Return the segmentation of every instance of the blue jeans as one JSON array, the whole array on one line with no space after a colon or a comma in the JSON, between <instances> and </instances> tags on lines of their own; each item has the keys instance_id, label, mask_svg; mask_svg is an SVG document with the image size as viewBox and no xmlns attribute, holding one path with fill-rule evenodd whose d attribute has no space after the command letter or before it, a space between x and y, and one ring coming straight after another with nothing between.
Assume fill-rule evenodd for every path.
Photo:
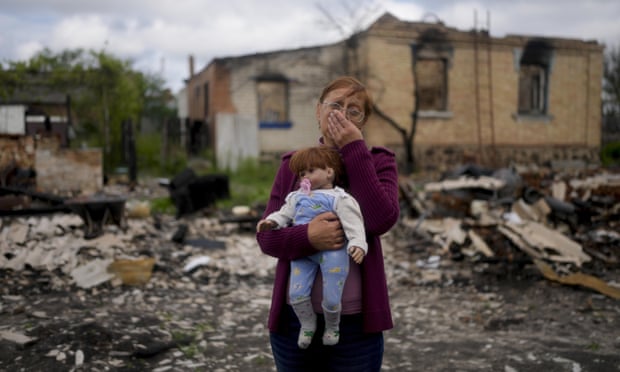
<instances>
[{"instance_id":1,"label":"blue jeans","mask_svg":"<svg viewBox=\"0 0 620 372\"><path fill-rule=\"evenodd\" d=\"M317 316L317 330L310 346L306 349L299 349L297 342L300 324L291 308L288 304L282 314L283 318L281 324L283 329L277 333L271 332L270 337L271 346L277 370L281 372L300 372L304 371L337 372L377 372L381 369L384 346L383 333L364 333L362 329L362 315L342 315L340 325L340 339L338 344L331 346L322 345L321 339L324 327L324 319L321 313Z\"/></svg>"}]
</instances>

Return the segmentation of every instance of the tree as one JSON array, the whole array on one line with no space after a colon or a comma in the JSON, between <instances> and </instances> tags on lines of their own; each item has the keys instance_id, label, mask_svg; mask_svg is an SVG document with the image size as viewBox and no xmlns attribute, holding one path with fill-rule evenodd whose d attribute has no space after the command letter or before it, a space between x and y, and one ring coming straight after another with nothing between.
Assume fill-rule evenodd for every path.
<instances>
[{"instance_id":1,"label":"tree","mask_svg":"<svg viewBox=\"0 0 620 372\"><path fill-rule=\"evenodd\" d=\"M341 5L345 11L346 16L341 18L334 16L333 13L327 10L317 3L317 7L322 14L327 25L337 29L344 38L345 56L351 56L353 64L349 59L345 59L345 70L350 74L357 77L361 74L358 50L359 45L358 40L359 35L369 18L377 14L379 7L370 2L355 3L355 6L351 6L345 1L341 1ZM412 122L408 128L400 123L387 113L381 109L380 103L380 99L376 101L373 107L373 111L399 133L402 139L405 152L405 156L404 173L412 173L415 169L414 147L413 146L417 125L417 119L418 107L417 109L418 95L415 62L414 60L413 65L414 97L411 116Z\"/></svg>"},{"instance_id":2,"label":"tree","mask_svg":"<svg viewBox=\"0 0 620 372\"><path fill-rule=\"evenodd\" d=\"M603 114L609 116L620 116L620 43L618 46L609 48L605 55L604 64L603 98Z\"/></svg>"},{"instance_id":3,"label":"tree","mask_svg":"<svg viewBox=\"0 0 620 372\"><path fill-rule=\"evenodd\" d=\"M72 109L78 121L75 126L78 143L84 142L104 149L104 171L108 172L122 163L123 152L120 151L122 140L122 123L126 121L137 123L142 116L161 112L156 108L166 106L160 101L164 91L163 80L155 76L146 75L133 69L130 61L120 59L104 51L86 51L82 49L67 50L55 53L47 48L26 61L9 62L7 68L0 68L0 99L8 99L23 90L46 90L52 92L63 93L72 97Z\"/></svg>"}]
</instances>

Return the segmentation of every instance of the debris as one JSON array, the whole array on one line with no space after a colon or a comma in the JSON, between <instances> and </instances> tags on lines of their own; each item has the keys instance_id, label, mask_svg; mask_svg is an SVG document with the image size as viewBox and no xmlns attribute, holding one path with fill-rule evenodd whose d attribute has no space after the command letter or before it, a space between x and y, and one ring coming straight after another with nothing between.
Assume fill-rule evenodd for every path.
<instances>
[{"instance_id":1,"label":"debris","mask_svg":"<svg viewBox=\"0 0 620 372\"><path fill-rule=\"evenodd\" d=\"M234 206L231 210L232 215L235 216L245 216L251 214L252 211L250 207L248 206Z\"/></svg>"},{"instance_id":2,"label":"debris","mask_svg":"<svg viewBox=\"0 0 620 372\"><path fill-rule=\"evenodd\" d=\"M182 216L196 212L206 207L213 206L216 200L229 197L229 183L228 176L224 174L214 174L202 176L197 176L192 168L187 168L178 174L169 182L160 182L161 185L166 185L170 193L170 196L176 207L176 217L179 218Z\"/></svg>"},{"instance_id":3,"label":"debris","mask_svg":"<svg viewBox=\"0 0 620 372\"><path fill-rule=\"evenodd\" d=\"M439 361L423 359L431 348L439 353L447 347L460 353L451 363L461 363L479 371L504 364L507 359L515 370L529 370L576 349L583 353L584 369L617 366L617 336L605 331L619 320L615 291L619 291L618 263L618 190L606 186L573 188L565 175L546 176L538 170L524 178L532 191L523 196L524 188L511 181L498 191L470 188L426 192L423 186L403 178L401 183L411 185L412 208L389 233L382 237L392 309L399 325L385 335L390 347L383 362L387 370L411 370L412 349L419 359L438 367ZM102 225L102 234L86 240L85 221L75 213L12 217L0 219L0 279L3 283L0 304L0 331L25 332L37 342L36 349L9 347L0 363L1 370L27 370L37 363L73 370L131 369L137 361L143 370L186 370L198 365L211 370L261 370L272 367L266 325L276 260L260 251L253 232L239 232L224 222L229 217L249 220L260 215L256 206L246 215L247 208L237 208L212 215L189 215L181 220L166 214L129 219L129 202L125 204L124 228L114 223ZM137 260L154 259L147 282L140 287L121 286L122 279L106 269L116 259ZM554 220L544 196L552 196L590 214L571 231L566 221ZM106 188L106 195L120 195L127 200L140 200L142 196L123 192L118 184ZM566 200L551 194L549 187L560 180L566 184ZM93 272L75 276L73 270L99 260L107 262L92 266ZM519 216L512 207L520 201L533 212ZM584 348L583 340L596 333L596 345ZM480 358L462 358L472 355L466 350L484 350ZM548 267L547 276L532 260L537 258ZM178 244L170 239L179 230L185 230ZM84 352L83 364L79 366L78 350ZM543 354L538 352L542 343L548 346ZM575 280L577 284L563 283L557 280ZM515 194L505 192L512 183ZM560 233L568 242L553 237ZM502 348L511 343L518 348ZM529 224L540 224L540 231Z\"/></svg>"},{"instance_id":4,"label":"debris","mask_svg":"<svg viewBox=\"0 0 620 372\"><path fill-rule=\"evenodd\" d=\"M420 268L427 269L438 269L440 265L440 257L436 255L434 255L429 257L425 260L417 260L416 262L416 266Z\"/></svg>"},{"instance_id":5,"label":"debris","mask_svg":"<svg viewBox=\"0 0 620 372\"><path fill-rule=\"evenodd\" d=\"M508 230L513 233L510 237L513 241L520 240L516 244L521 247L527 246L526 250L529 252L535 251L534 257L547 259L559 262L569 262L575 264L578 268L585 262L590 261L590 257L584 253L580 245L559 232L548 228L541 224L534 221L523 221L521 224L509 223L502 225L502 233Z\"/></svg>"},{"instance_id":6,"label":"debris","mask_svg":"<svg viewBox=\"0 0 620 372\"><path fill-rule=\"evenodd\" d=\"M602 263L613 265L620 261L619 254L612 246L617 246L618 239L599 231L617 231L620 209L620 176L600 169L600 174L592 174L595 170L582 169L585 175L547 174L540 168L533 170L522 167L518 173L509 169L493 171L476 166L464 166L447 173L442 181L417 185L403 177L399 180L401 194L409 209L409 215L403 213L402 226L415 226L404 239L412 239L421 234L428 235L427 241L432 241L441 255L449 253L452 260L463 259L462 254L469 256L475 262L493 263L508 262L525 265L533 259L543 262L552 263L558 274L582 270L593 271ZM595 277L604 276L604 272L580 275ZM478 236L476 229L486 228L485 236ZM406 219L413 219L412 223L406 223Z\"/></svg>"},{"instance_id":7,"label":"debris","mask_svg":"<svg viewBox=\"0 0 620 372\"><path fill-rule=\"evenodd\" d=\"M125 199L120 197L102 194L97 194L89 196L82 196L67 200L65 203L69 208L83 219L85 231L84 239L93 239L103 234L103 224L113 223L122 228L124 227L124 219Z\"/></svg>"},{"instance_id":8,"label":"debris","mask_svg":"<svg viewBox=\"0 0 620 372\"><path fill-rule=\"evenodd\" d=\"M75 354L75 366L78 367L82 366L84 363L84 354L82 350L77 350Z\"/></svg>"},{"instance_id":9,"label":"debris","mask_svg":"<svg viewBox=\"0 0 620 372\"><path fill-rule=\"evenodd\" d=\"M0 339L6 340L17 344L23 347L31 344L37 341L37 338L33 338L20 333L10 331L6 331L0 330Z\"/></svg>"},{"instance_id":10,"label":"debris","mask_svg":"<svg viewBox=\"0 0 620 372\"><path fill-rule=\"evenodd\" d=\"M546 278L563 284L576 285L580 285L595 290L612 298L616 299L620 299L620 289L609 285L598 278L578 272L562 276L558 275L550 266L539 259L535 259L534 262Z\"/></svg>"},{"instance_id":11,"label":"debris","mask_svg":"<svg viewBox=\"0 0 620 372\"><path fill-rule=\"evenodd\" d=\"M459 178L454 180L447 180L440 182L432 182L425 184L424 189L428 192L433 192L450 190L461 189L469 189L478 188L496 191L502 188L506 185L505 181L496 178L485 176L481 176L476 178L465 176Z\"/></svg>"},{"instance_id":12,"label":"debris","mask_svg":"<svg viewBox=\"0 0 620 372\"><path fill-rule=\"evenodd\" d=\"M142 201L135 200L131 200L126 202L126 216L129 218L146 218L150 216L151 212L151 207L149 201L146 200Z\"/></svg>"},{"instance_id":13,"label":"debris","mask_svg":"<svg viewBox=\"0 0 620 372\"><path fill-rule=\"evenodd\" d=\"M115 260L108 266L107 270L121 279L124 284L134 286L143 285L147 283L150 279L155 262L155 258L142 258L140 259L121 259Z\"/></svg>"},{"instance_id":14,"label":"debris","mask_svg":"<svg viewBox=\"0 0 620 372\"><path fill-rule=\"evenodd\" d=\"M187 264L183 267L183 271L186 273L190 273L194 271L196 269L201 266L207 265L211 260L211 257L207 256L200 256L192 258L191 258Z\"/></svg>"},{"instance_id":15,"label":"debris","mask_svg":"<svg viewBox=\"0 0 620 372\"><path fill-rule=\"evenodd\" d=\"M70 272L73 279L78 287L87 289L96 286L113 278L114 274L109 273L107 270L108 266L112 263L112 259L95 259L81 266L77 267Z\"/></svg>"},{"instance_id":16,"label":"debris","mask_svg":"<svg viewBox=\"0 0 620 372\"><path fill-rule=\"evenodd\" d=\"M182 243L185 241L187 233L188 233L188 225L186 224L181 224L173 235L171 239L173 242L178 243Z\"/></svg>"},{"instance_id":17,"label":"debris","mask_svg":"<svg viewBox=\"0 0 620 372\"><path fill-rule=\"evenodd\" d=\"M484 256L489 257L495 256L493 252L482 238L473 230L469 230L468 232L468 236L471 240L474 247L476 251L481 252Z\"/></svg>"}]
</instances>

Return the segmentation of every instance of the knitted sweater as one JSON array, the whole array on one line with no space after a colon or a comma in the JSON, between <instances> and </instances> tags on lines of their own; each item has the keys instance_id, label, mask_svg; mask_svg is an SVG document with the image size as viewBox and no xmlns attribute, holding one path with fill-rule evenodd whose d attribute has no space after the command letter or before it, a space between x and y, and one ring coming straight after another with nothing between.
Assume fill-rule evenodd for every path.
<instances>
[{"instance_id":1,"label":"knitted sweater","mask_svg":"<svg viewBox=\"0 0 620 372\"><path fill-rule=\"evenodd\" d=\"M398 185L398 176L394 153L385 148L375 147L369 150L362 139L348 144L339 150L346 169L348 184L346 189L358 202L362 211L367 236L368 252L361 265L362 287L362 311L364 332L379 332L393 327L388 294L380 236L388 231L396 222L399 216ZM262 252L278 259L275 276L268 326L273 333L278 331L281 311L286 304L291 260L311 255L317 252L310 244L307 234L307 225L299 225L287 228L257 233L257 240ZM284 204L287 195L299 187L299 178L289 170L289 163L292 153L283 155L282 162L275 178L270 197L263 217L279 209Z\"/></svg>"}]
</instances>

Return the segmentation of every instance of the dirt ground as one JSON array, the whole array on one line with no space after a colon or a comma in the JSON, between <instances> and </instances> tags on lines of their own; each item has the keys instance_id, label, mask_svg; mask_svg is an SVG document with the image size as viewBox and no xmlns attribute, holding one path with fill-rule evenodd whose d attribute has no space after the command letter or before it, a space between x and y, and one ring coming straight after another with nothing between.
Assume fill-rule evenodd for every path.
<instances>
[{"instance_id":1,"label":"dirt ground","mask_svg":"<svg viewBox=\"0 0 620 372\"><path fill-rule=\"evenodd\" d=\"M168 239L174 223L163 221L162 233L136 238L144 244L138 248L158 258L148 285L135 287L107 282L90 289L78 289L62 272L0 270L0 332L19 334L27 339L0 341L0 371L274 371L266 325L275 260L261 254L250 230L233 228L219 229L216 238L226 242L225 248L181 247ZM560 371L581 372L620 371L620 302L585 288L557 284L544 279L532 264L479 263L442 257L437 268L427 269L418 264L434 253L408 243L402 232L396 229L383 238L395 328L385 333L384 371ZM184 259L205 251L213 260L188 274L182 270ZM606 268L606 276L619 281L620 268Z\"/></svg>"}]
</instances>

